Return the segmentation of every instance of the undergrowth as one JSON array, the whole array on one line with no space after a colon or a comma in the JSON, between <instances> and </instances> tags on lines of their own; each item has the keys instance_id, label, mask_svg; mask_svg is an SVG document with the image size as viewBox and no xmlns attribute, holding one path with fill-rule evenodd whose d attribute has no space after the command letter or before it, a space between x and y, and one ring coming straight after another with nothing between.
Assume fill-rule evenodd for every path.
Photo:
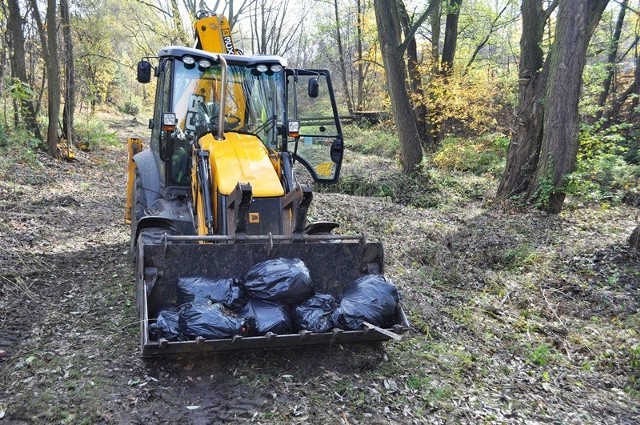
<instances>
[{"instance_id":1,"label":"undergrowth","mask_svg":"<svg viewBox=\"0 0 640 425\"><path fill-rule=\"evenodd\" d=\"M116 133L107 129L107 125L103 122L94 118L87 116L88 117L76 121L75 125L76 139L76 145L84 150L93 150L110 146L118 146L120 142L117 137Z\"/></svg>"}]
</instances>

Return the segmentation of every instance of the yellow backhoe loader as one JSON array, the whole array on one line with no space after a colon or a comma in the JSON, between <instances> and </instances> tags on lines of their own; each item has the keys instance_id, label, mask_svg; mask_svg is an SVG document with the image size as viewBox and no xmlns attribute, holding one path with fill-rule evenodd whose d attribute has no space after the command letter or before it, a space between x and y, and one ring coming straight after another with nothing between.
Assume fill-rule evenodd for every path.
<instances>
[{"instance_id":1,"label":"yellow backhoe loader","mask_svg":"<svg viewBox=\"0 0 640 425\"><path fill-rule=\"evenodd\" d=\"M154 70L156 90L149 147L143 151L141 139L130 138L126 220L131 223L131 247L136 263L136 292L141 325L141 355L148 356L195 352L287 347L301 345L380 341L408 330L407 318L398 304L391 321L383 328L370 324L354 330L335 328L328 332L300 331L296 333L245 336L241 333L223 338L208 339L200 337L175 341L150 337L149 329L164 307L176 303L176 282L187 276L223 277L242 276L257 263L274 258L293 258L302 260L308 269L316 292L331 294L339 299L346 284L363 276L383 273L383 249L380 243L368 243L362 235L337 236L331 233L339 225L329 222L307 223L307 212L312 199L311 188L297 182L293 163L300 163L317 183L332 184L338 181L343 154L343 138L329 72L325 70L290 69L282 56L244 55L234 47L228 22L223 16L201 12L194 26L197 41L194 48L172 46L161 49L156 58L144 58L137 66L138 81L149 83Z\"/></svg>"}]
</instances>

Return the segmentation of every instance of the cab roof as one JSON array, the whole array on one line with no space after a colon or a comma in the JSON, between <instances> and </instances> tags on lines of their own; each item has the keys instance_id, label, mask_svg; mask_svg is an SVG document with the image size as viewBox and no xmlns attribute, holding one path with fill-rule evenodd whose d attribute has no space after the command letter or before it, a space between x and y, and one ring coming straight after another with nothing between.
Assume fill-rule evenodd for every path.
<instances>
[{"instance_id":1,"label":"cab roof","mask_svg":"<svg viewBox=\"0 0 640 425\"><path fill-rule=\"evenodd\" d=\"M196 58L205 58L217 62L217 57L222 55L229 65L251 66L259 64L279 64L286 68L287 62L285 58L279 56L269 55L233 55L213 53L198 49L179 46L169 46L161 49L158 53L158 58L192 56Z\"/></svg>"}]
</instances>

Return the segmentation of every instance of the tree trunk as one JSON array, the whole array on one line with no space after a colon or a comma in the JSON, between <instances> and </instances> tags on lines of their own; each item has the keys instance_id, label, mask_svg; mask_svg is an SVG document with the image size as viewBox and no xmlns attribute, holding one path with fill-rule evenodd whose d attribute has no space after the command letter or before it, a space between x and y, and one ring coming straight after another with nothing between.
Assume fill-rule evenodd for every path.
<instances>
[{"instance_id":1,"label":"tree trunk","mask_svg":"<svg viewBox=\"0 0 640 425\"><path fill-rule=\"evenodd\" d=\"M26 72L25 53L24 47L25 43L23 28L23 20L20 9L18 0L8 0L8 10L7 31L10 38L9 47L11 50L11 68L12 76L24 84L29 86L29 83ZM21 98L20 105L24 115L25 124L28 130L32 131L35 137L40 140L43 140L42 134L36 120L35 108L31 99L27 99ZM19 114L15 113L15 124L18 125L17 115ZM17 111L18 107L13 110Z\"/></svg>"},{"instance_id":2,"label":"tree trunk","mask_svg":"<svg viewBox=\"0 0 640 425\"><path fill-rule=\"evenodd\" d=\"M188 45L192 42L188 36L183 26L182 19L180 15L179 7L177 1L178 0L170 0L171 13L172 21L178 40L177 44Z\"/></svg>"},{"instance_id":3,"label":"tree trunk","mask_svg":"<svg viewBox=\"0 0 640 425\"><path fill-rule=\"evenodd\" d=\"M609 0L565 0L560 2L555 34L554 44L549 55L550 65L546 89L542 144L540 152L540 157L533 184L529 189L528 198L544 208L550 213L557 213L561 212L565 196L564 186L566 182L565 177L575 169L578 146L578 105L582 81L582 75L586 60L587 48L592 34Z\"/></svg>"},{"instance_id":4,"label":"tree trunk","mask_svg":"<svg viewBox=\"0 0 640 425\"><path fill-rule=\"evenodd\" d=\"M384 0L374 0L374 5L379 38L393 115L401 146L401 160L403 172L412 172L422 159L422 152L419 133L415 117L413 113L407 85L407 73L404 61L404 54L400 41L400 32L401 28L398 8L395 3Z\"/></svg>"},{"instance_id":5,"label":"tree trunk","mask_svg":"<svg viewBox=\"0 0 640 425\"><path fill-rule=\"evenodd\" d=\"M69 146L73 143L74 139L73 129L75 105L75 73L73 49L73 43L72 39L68 0L60 0L60 8L63 31L63 37L65 48L65 57L64 55L65 71L64 100L63 117L63 137L66 139Z\"/></svg>"},{"instance_id":6,"label":"tree trunk","mask_svg":"<svg viewBox=\"0 0 640 425\"><path fill-rule=\"evenodd\" d=\"M435 4L432 16L431 17L431 55L434 67L435 68L439 64L440 58L440 49L439 45L440 41L441 23L441 0L434 0Z\"/></svg>"},{"instance_id":7,"label":"tree trunk","mask_svg":"<svg viewBox=\"0 0 640 425\"><path fill-rule=\"evenodd\" d=\"M340 19L338 5L338 0L334 0L333 3L336 28L336 37L338 50L340 70L342 78L343 90L345 97L349 114L352 115L354 110L349 88L347 81L347 73L345 63L343 44L342 43Z\"/></svg>"},{"instance_id":8,"label":"tree trunk","mask_svg":"<svg viewBox=\"0 0 640 425\"><path fill-rule=\"evenodd\" d=\"M357 37L356 41L357 57L357 83L356 108L359 112L363 110L364 94L364 75L363 52L362 39L363 41L364 7L361 0L356 0L357 12Z\"/></svg>"},{"instance_id":9,"label":"tree trunk","mask_svg":"<svg viewBox=\"0 0 640 425\"><path fill-rule=\"evenodd\" d=\"M47 7L47 24L46 31L39 12L37 0L31 0L33 12L33 16L40 34L43 56L47 77L48 114L47 143L49 154L54 158L58 156L57 146L58 140L58 122L60 110L60 100L61 96L60 83L60 67L58 55L56 15L56 0L48 0Z\"/></svg>"},{"instance_id":10,"label":"tree trunk","mask_svg":"<svg viewBox=\"0 0 640 425\"><path fill-rule=\"evenodd\" d=\"M447 13L445 27L445 35L442 56L442 68L445 73L450 73L453 68L454 64L458 33L458 24L461 4L463 0L449 0L449 3L447 7Z\"/></svg>"},{"instance_id":11,"label":"tree trunk","mask_svg":"<svg viewBox=\"0 0 640 425\"><path fill-rule=\"evenodd\" d=\"M620 96L616 101L616 105L622 106L632 94L638 95L632 98L629 117L628 119L632 118L634 109L637 107L640 96L640 58L636 55L635 60L634 78L631 84Z\"/></svg>"},{"instance_id":12,"label":"tree trunk","mask_svg":"<svg viewBox=\"0 0 640 425\"><path fill-rule=\"evenodd\" d=\"M411 27L411 23L406 8L402 2L398 2L398 7L401 25L405 36L405 40L408 40L407 49L407 67L409 79L409 91L416 94L421 98L423 97L422 84L422 79L420 74L417 47L415 36L408 38ZM427 108L424 102L419 102L413 105L413 110L416 117L419 135L424 136L428 130L426 122L427 118ZM433 146L426 146L427 149Z\"/></svg>"},{"instance_id":13,"label":"tree trunk","mask_svg":"<svg viewBox=\"0 0 640 425\"><path fill-rule=\"evenodd\" d=\"M619 44L621 34L628 2L628 0L623 0L621 4L620 9L608 53L606 65L606 75L603 84L603 90L600 95L598 101L598 106L599 108L596 114L596 119L600 120L603 115L610 116L610 114L605 114L606 105L606 101L609 95L610 90L616 64L616 60ZM616 110L611 112L615 114Z\"/></svg>"},{"instance_id":14,"label":"tree trunk","mask_svg":"<svg viewBox=\"0 0 640 425\"><path fill-rule=\"evenodd\" d=\"M542 5L542 0L524 0L521 6L522 18L522 33L520 41L519 86L519 102L515 127L508 151L505 170L497 191L497 197L506 198L527 192L537 166L542 137L542 129L544 112L543 101L546 85L546 71L542 73L544 54L541 48L546 20L546 15ZM548 63L543 66L548 68Z\"/></svg>"}]
</instances>

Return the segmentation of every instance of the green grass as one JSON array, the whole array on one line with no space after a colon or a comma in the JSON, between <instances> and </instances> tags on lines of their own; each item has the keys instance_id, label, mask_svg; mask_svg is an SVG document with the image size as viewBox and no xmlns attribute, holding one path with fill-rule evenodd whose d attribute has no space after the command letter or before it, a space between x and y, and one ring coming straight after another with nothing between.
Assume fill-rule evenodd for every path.
<instances>
[{"instance_id":1,"label":"green grass","mask_svg":"<svg viewBox=\"0 0 640 425\"><path fill-rule=\"evenodd\" d=\"M360 126L353 124L344 126L343 130L345 146L348 149L360 153L370 155L374 155L386 158L394 158L398 156L400 152L400 143L396 132L375 127Z\"/></svg>"}]
</instances>

